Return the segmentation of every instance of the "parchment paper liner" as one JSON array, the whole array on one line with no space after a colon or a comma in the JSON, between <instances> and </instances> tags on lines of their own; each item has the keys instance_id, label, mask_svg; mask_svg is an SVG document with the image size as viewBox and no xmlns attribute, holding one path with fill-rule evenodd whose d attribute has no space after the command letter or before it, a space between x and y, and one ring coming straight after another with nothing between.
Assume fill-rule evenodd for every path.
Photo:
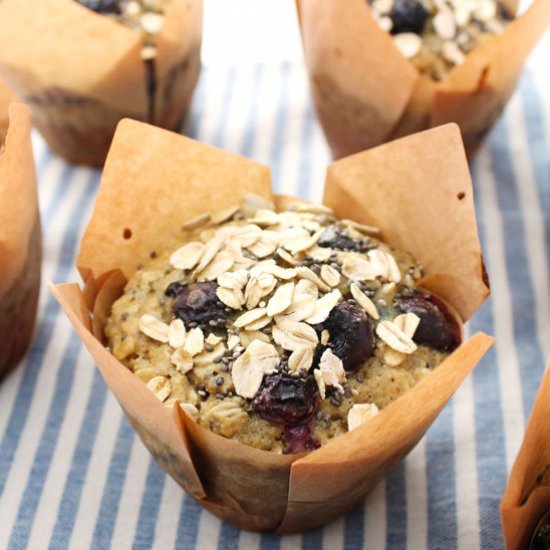
<instances>
[{"instance_id":1,"label":"parchment paper liner","mask_svg":"<svg viewBox=\"0 0 550 550\"><path fill-rule=\"evenodd\" d=\"M469 54L461 65L455 67L443 81L437 82L421 74L397 49L390 35L379 28L368 7L366 0L296 0L297 4L306 63L308 68L315 107L334 157L346 156L396 138L449 122L455 122L460 126L468 156L473 154L502 110L513 90L527 56L550 22L550 0L533 0L527 11L509 23L501 34L492 37ZM512 14L516 12L517 0L503 1Z\"/></svg>"},{"instance_id":2,"label":"parchment paper liner","mask_svg":"<svg viewBox=\"0 0 550 550\"><path fill-rule=\"evenodd\" d=\"M56 152L72 162L100 165L104 162L117 122L125 117L146 120L148 107L145 68L140 56L142 35L82 6L73 0L3 0L0 4L0 73L19 96L30 105L36 125ZM156 59L157 87L154 124L175 130L186 112L200 72L200 49L202 33L202 0L171 0L166 10L164 24L157 38L158 55Z\"/></svg>"},{"instance_id":3,"label":"parchment paper liner","mask_svg":"<svg viewBox=\"0 0 550 550\"><path fill-rule=\"evenodd\" d=\"M546 512L550 510L550 486L540 486L534 489L538 477L550 464L550 424L548 420L550 416L550 370L547 365L546 372L541 383L534 406L531 413L521 448L514 463L500 507L502 521L507 550L522 550L527 549L534 531L539 521Z\"/></svg>"},{"instance_id":4,"label":"parchment paper liner","mask_svg":"<svg viewBox=\"0 0 550 550\"><path fill-rule=\"evenodd\" d=\"M30 136L31 118L28 109L20 103L12 103L9 108L9 126L3 148L0 140L0 237L0 379L17 364L25 352L32 336L35 321L40 282L41 256L41 235L34 161Z\"/></svg>"},{"instance_id":5,"label":"parchment paper liner","mask_svg":"<svg viewBox=\"0 0 550 550\"><path fill-rule=\"evenodd\" d=\"M82 292L75 283L50 287L93 356L106 381L147 446L165 470L208 510L234 525L253 530L276 529L286 533L316 527L355 505L417 442L460 383L492 343L492 339L479 333L461 346L428 377L388 407L371 422L306 456L282 456L249 447L216 435L198 426L176 407L172 413L164 408L140 380L113 358L102 343L103 324L113 300L120 295L127 276L156 249L161 249L165 234L178 230L182 222L198 214L237 203L247 191L271 198L269 172L266 167L182 137L132 121L121 121L108 157L94 213L83 238L77 264L86 284ZM392 216L382 224L384 233L402 228L401 243L415 245L414 233L443 233L441 240L429 240L418 259L430 258L436 247L443 265L455 255L459 244L465 251L462 269L455 278L437 277L428 268L427 287L435 280L465 321L490 292L483 282L481 254L473 215L472 190L457 126L449 125L332 164L327 178L326 201L337 207L338 213L369 220L376 213L349 201L350 187L361 197L372 192L372 200L381 207L393 204ZM419 162L430 170L420 182L429 190L437 179L439 193L426 193L424 202L411 195L407 180L401 176L418 170ZM398 155L401 168L375 174L373 155L381 160ZM447 213L445 225L438 226L437 208ZM377 180L372 186L359 190L371 176ZM456 200L457 189L467 194L463 201ZM403 211L407 198L417 206ZM461 293L446 287L460 283ZM124 240L125 229L130 229L132 237ZM441 156L432 155L437 147ZM142 148L144 139L150 146ZM457 296L466 303L457 303Z\"/></svg>"},{"instance_id":6,"label":"parchment paper liner","mask_svg":"<svg viewBox=\"0 0 550 550\"><path fill-rule=\"evenodd\" d=\"M3 143L4 141L9 124L9 120L8 107L10 103L16 99L14 94L2 80L0 80L0 143Z\"/></svg>"}]
</instances>

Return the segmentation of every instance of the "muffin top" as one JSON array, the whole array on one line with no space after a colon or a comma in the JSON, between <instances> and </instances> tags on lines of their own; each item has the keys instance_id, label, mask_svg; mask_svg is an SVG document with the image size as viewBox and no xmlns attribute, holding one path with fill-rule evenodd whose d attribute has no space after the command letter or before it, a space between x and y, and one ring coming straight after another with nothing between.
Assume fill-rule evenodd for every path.
<instances>
[{"instance_id":1,"label":"muffin top","mask_svg":"<svg viewBox=\"0 0 550 550\"><path fill-rule=\"evenodd\" d=\"M511 16L503 5L496 0L367 0L372 12L382 29L392 34L396 46L417 68L422 73L437 81L443 80L453 67L462 63L466 55L493 35L501 32Z\"/></svg>"},{"instance_id":2,"label":"muffin top","mask_svg":"<svg viewBox=\"0 0 550 550\"><path fill-rule=\"evenodd\" d=\"M187 222L180 241L166 242L166 252L151 251L151 261L134 272L121 297L113 304L105 331L112 354L137 375L167 407L178 404L205 428L255 447L280 453L294 453L312 450L366 421L429 373L458 345L461 336L456 322L440 300L415 286L423 270L411 255L378 240L378 229L347 220L338 220L327 207L297 202L279 214L266 202L250 198L245 205Z\"/></svg>"},{"instance_id":3,"label":"muffin top","mask_svg":"<svg viewBox=\"0 0 550 550\"><path fill-rule=\"evenodd\" d=\"M124 25L134 30L143 34L144 43L141 54L144 60L156 58L155 36L161 31L164 20L164 11L166 6L170 0L75 0L81 5L101 15L107 16Z\"/></svg>"}]
</instances>

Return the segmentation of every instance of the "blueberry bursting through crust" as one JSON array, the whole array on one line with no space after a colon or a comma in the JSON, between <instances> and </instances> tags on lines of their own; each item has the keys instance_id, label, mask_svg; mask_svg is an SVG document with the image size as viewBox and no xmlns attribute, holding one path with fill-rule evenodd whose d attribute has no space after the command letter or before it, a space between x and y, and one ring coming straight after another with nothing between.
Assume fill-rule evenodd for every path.
<instances>
[{"instance_id":1,"label":"blueberry bursting through crust","mask_svg":"<svg viewBox=\"0 0 550 550\"><path fill-rule=\"evenodd\" d=\"M247 216L244 209L233 209L223 222L208 222L192 228L178 246L152 258L151 263L133 274L122 297L114 303L105 331L114 356L136 373L168 408L178 404L201 425L220 435L268 451L288 453L309 452L365 422L434 369L461 342L458 326L442 301L415 286L423 274L418 262L410 255L376 239L377 230L349 220L337 220L328 208L299 204L285 213L262 208Z\"/></svg>"}]
</instances>

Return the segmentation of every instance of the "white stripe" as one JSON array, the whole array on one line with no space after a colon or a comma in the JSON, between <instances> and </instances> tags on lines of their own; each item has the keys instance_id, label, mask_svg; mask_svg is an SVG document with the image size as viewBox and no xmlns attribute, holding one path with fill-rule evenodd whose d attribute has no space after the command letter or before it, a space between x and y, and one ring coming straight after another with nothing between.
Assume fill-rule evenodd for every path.
<instances>
[{"instance_id":1,"label":"white stripe","mask_svg":"<svg viewBox=\"0 0 550 550\"><path fill-rule=\"evenodd\" d=\"M257 110L258 114L255 123L254 148L252 158L261 163L268 165L270 164L271 146L273 139L277 110L282 84L281 71L280 67L265 67L263 72L261 85L257 97Z\"/></svg>"},{"instance_id":2,"label":"white stripe","mask_svg":"<svg viewBox=\"0 0 550 550\"><path fill-rule=\"evenodd\" d=\"M281 156L280 177L280 182L275 182L283 194L294 196L298 194L299 163L305 153L303 149L302 136L305 119L306 107L307 81L300 67L293 66L288 70L287 97L285 119L284 152Z\"/></svg>"},{"instance_id":3,"label":"white stripe","mask_svg":"<svg viewBox=\"0 0 550 550\"><path fill-rule=\"evenodd\" d=\"M322 542L324 550L335 550L342 549L344 545L344 540L345 520L344 516L340 516L324 527L323 532L323 540Z\"/></svg>"},{"instance_id":4,"label":"white stripe","mask_svg":"<svg viewBox=\"0 0 550 550\"><path fill-rule=\"evenodd\" d=\"M70 459L73 455L81 428L92 386L93 375L95 367L90 361L86 350L82 347L75 363L70 369L74 369L74 379L66 409L71 414L65 414L59 433L59 439L53 454L50 468L47 475L28 543L28 548L46 548L50 540L57 516L58 509L71 465Z\"/></svg>"},{"instance_id":5,"label":"white stripe","mask_svg":"<svg viewBox=\"0 0 550 550\"><path fill-rule=\"evenodd\" d=\"M183 490L171 477L167 476L162 495L159 511L159 515L156 527L154 543L154 547L164 549L176 548L176 544L178 528L178 521L174 520L182 515L174 512L180 510L183 505L185 494Z\"/></svg>"},{"instance_id":6,"label":"white stripe","mask_svg":"<svg viewBox=\"0 0 550 550\"><path fill-rule=\"evenodd\" d=\"M537 185L528 149L528 139L523 108L519 94L515 94L510 102L508 109L509 128L514 130L508 132L510 139L511 159L518 193L523 225L525 232L525 245L529 267L533 285L537 328L537 336L545 358L550 358L550 309L549 276L547 266L547 258L545 252L545 222L538 198Z\"/></svg>"},{"instance_id":7,"label":"white stripe","mask_svg":"<svg viewBox=\"0 0 550 550\"><path fill-rule=\"evenodd\" d=\"M476 439L474 390L472 374L461 384L454 397L453 408L453 426L455 458L455 483L457 518L458 537L457 546L458 550L475 550L480 547L479 526L478 487L476 456ZM464 333L464 341L471 335L467 324Z\"/></svg>"},{"instance_id":8,"label":"white stripe","mask_svg":"<svg viewBox=\"0 0 550 550\"><path fill-rule=\"evenodd\" d=\"M151 456L140 441L136 439L136 443L132 447L127 466L125 481L122 490L117 517L114 525L113 534L111 541L111 547L118 550L131 549L137 527L140 510L144 495L149 464Z\"/></svg>"},{"instance_id":9,"label":"white stripe","mask_svg":"<svg viewBox=\"0 0 550 550\"><path fill-rule=\"evenodd\" d=\"M426 441L423 437L418 444L407 457L404 464L405 468L406 500L407 537L407 548L410 550L418 550L423 548L427 548L427 511L428 507L427 486L427 479L426 470L427 466L426 455Z\"/></svg>"},{"instance_id":10,"label":"white stripe","mask_svg":"<svg viewBox=\"0 0 550 550\"><path fill-rule=\"evenodd\" d=\"M368 543L368 550L386 550L386 545L387 528L386 521L387 511L386 502L386 483L384 478L367 497L365 504L364 538Z\"/></svg>"},{"instance_id":11,"label":"white stripe","mask_svg":"<svg viewBox=\"0 0 550 550\"><path fill-rule=\"evenodd\" d=\"M204 98L203 115L198 122L197 133L197 139L205 143L212 143L217 128L218 122L222 116L222 112L226 107L223 102L229 69L224 71L209 71L207 78L207 86L204 92Z\"/></svg>"},{"instance_id":12,"label":"white stripe","mask_svg":"<svg viewBox=\"0 0 550 550\"><path fill-rule=\"evenodd\" d=\"M81 499L79 505L69 546L70 549L79 550L85 548L91 548L91 544L102 497L109 489L106 484L109 468L121 422L125 422L119 405L112 394L108 391L106 402L102 414L94 447L83 485Z\"/></svg>"},{"instance_id":13,"label":"white stripe","mask_svg":"<svg viewBox=\"0 0 550 550\"><path fill-rule=\"evenodd\" d=\"M260 541L260 534L247 531L241 531L239 538L239 547L238 545L239 550L254 550L259 549Z\"/></svg>"},{"instance_id":14,"label":"white stripe","mask_svg":"<svg viewBox=\"0 0 550 550\"><path fill-rule=\"evenodd\" d=\"M310 200L321 204L323 195L327 168L332 161L330 153L318 121L315 120L312 138L311 150L310 173L309 183L310 189Z\"/></svg>"},{"instance_id":15,"label":"white stripe","mask_svg":"<svg viewBox=\"0 0 550 550\"><path fill-rule=\"evenodd\" d=\"M199 523L195 547L198 549L215 549L217 546L221 525L221 521L206 510L203 510L199 517Z\"/></svg>"},{"instance_id":16,"label":"white stripe","mask_svg":"<svg viewBox=\"0 0 550 550\"><path fill-rule=\"evenodd\" d=\"M524 420L522 405L521 384L513 331L513 320L510 287L506 267L505 252L500 215L495 187L497 183L490 169L491 158L486 147L480 151L477 165L478 169L477 188L479 203L482 209L485 222L485 256L493 295L492 306L496 339L499 344L495 347L499 367L501 407L504 422L505 448L508 469L511 467L522 439Z\"/></svg>"},{"instance_id":17,"label":"white stripe","mask_svg":"<svg viewBox=\"0 0 550 550\"><path fill-rule=\"evenodd\" d=\"M302 535L298 534L294 534L292 535L286 535L281 538L281 550L302 550Z\"/></svg>"},{"instance_id":18,"label":"white stripe","mask_svg":"<svg viewBox=\"0 0 550 550\"><path fill-rule=\"evenodd\" d=\"M254 80L251 76L251 71L248 70L244 71L234 71L233 88L229 94L230 98L229 104L223 105L223 110L227 111L225 124L222 135L218 135L218 128L215 127L214 134L218 141L216 145L223 148L224 150L239 154L244 126L248 118L251 100L250 97L253 90ZM213 136L209 139L213 140Z\"/></svg>"}]
</instances>

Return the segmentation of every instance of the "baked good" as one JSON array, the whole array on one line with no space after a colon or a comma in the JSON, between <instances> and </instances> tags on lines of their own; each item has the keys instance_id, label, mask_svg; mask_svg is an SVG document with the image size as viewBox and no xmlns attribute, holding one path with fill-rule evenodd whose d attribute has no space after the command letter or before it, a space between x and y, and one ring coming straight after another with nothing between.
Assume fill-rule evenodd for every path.
<instances>
[{"instance_id":1,"label":"baked good","mask_svg":"<svg viewBox=\"0 0 550 550\"><path fill-rule=\"evenodd\" d=\"M547 548L550 541L550 523L549 519L550 503L550 430L547 417L550 413L550 370L547 365L546 371L542 379L526 428L522 444L510 473L506 489L501 501L500 509L506 548L510 550L522 550L526 548L533 550L542 550Z\"/></svg>"},{"instance_id":2,"label":"baked good","mask_svg":"<svg viewBox=\"0 0 550 550\"><path fill-rule=\"evenodd\" d=\"M316 449L297 454L269 452L214 433L197 422L178 405L169 408L109 350L105 329L114 304L139 268L179 244L185 236L181 229L209 209L213 197L220 212L253 194L275 204L276 212L284 212L295 199L272 196L268 167L135 121L124 121L119 125L105 166L93 214L83 236L77 263L85 285L67 284L50 286L143 442L159 463L188 493L211 512L238 527L255 530L300 531L320 525L355 506L414 447L468 372L492 343L492 339L480 333L462 343L429 374L367 421ZM349 219L359 224L378 227L385 242L418 258L425 270L419 286L448 303L464 323L489 293L475 223L472 189L458 128L452 125L400 140L335 163L328 168L324 199L325 206L332 209L338 219ZM198 342L201 336L195 331L189 342Z\"/></svg>"},{"instance_id":3,"label":"baked good","mask_svg":"<svg viewBox=\"0 0 550 550\"><path fill-rule=\"evenodd\" d=\"M130 369L171 409L177 403L205 428L253 447L280 453L297 453L312 450L366 421L431 372L460 342L460 324L435 297L415 287L423 271L411 255L392 248L376 238L378 229L346 220L337 220L329 207L295 202L285 211L277 214L271 204L251 199L241 205L193 220L179 243L167 244L165 251L151 250L152 259L132 275L122 296L114 303L105 330L112 354Z\"/></svg>"},{"instance_id":4,"label":"baked good","mask_svg":"<svg viewBox=\"0 0 550 550\"><path fill-rule=\"evenodd\" d=\"M494 35L500 33L512 18L506 7L497 0L474 0L467 2L460 0L368 0L370 9L381 28L391 34L395 44L402 54L413 63L420 73L424 74L437 81L443 80L453 67L462 63L466 55Z\"/></svg>"},{"instance_id":5,"label":"baked good","mask_svg":"<svg viewBox=\"0 0 550 550\"><path fill-rule=\"evenodd\" d=\"M550 23L550 0L533 0L524 14L516 16L517 1L503 0L497 5L493 0L458 1L447 0L348 0L344 3L337 0L296 0L306 64L308 69L315 109L334 157L340 158L425 129L452 122L459 124L468 156L475 153L512 94L526 58ZM421 17L406 25L397 17L409 9ZM497 17L481 24L475 22L494 11ZM469 19L462 31L456 23ZM390 34L392 30L416 31ZM395 25L390 16L396 8ZM452 38L441 41L439 33ZM424 18L425 12L433 15L433 19Z\"/></svg>"},{"instance_id":6,"label":"baked good","mask_svg":"<svg viewBox=\"0 0 550 550\"><path fill-rule=\"evenodd\" d=\"M30 137L31 117L26 107L19 103L12 103L9 108L9 125L5 140L0 138L0 203L11 207L2 209L0 215L0 310L0 379L18 364L27 349L34 329L40 283L41 261L41 235L34 162Z\"/></svg>"},{"instance_id":7,"label":"baked good","mask_svg":"<svg viewBox=\"0 0 550 550\"><path fill-rule=\"evenodd\" d=\"M35 124L55 152L72 162L99 166L103 164L117 123L124 117L129 117L178 131L186 114L200 71L200 52L202 29L202 0L31 0L31 4L8 0L0 4L0 73L14 90L31 108Z\"/></svg>"}]
</instances>

